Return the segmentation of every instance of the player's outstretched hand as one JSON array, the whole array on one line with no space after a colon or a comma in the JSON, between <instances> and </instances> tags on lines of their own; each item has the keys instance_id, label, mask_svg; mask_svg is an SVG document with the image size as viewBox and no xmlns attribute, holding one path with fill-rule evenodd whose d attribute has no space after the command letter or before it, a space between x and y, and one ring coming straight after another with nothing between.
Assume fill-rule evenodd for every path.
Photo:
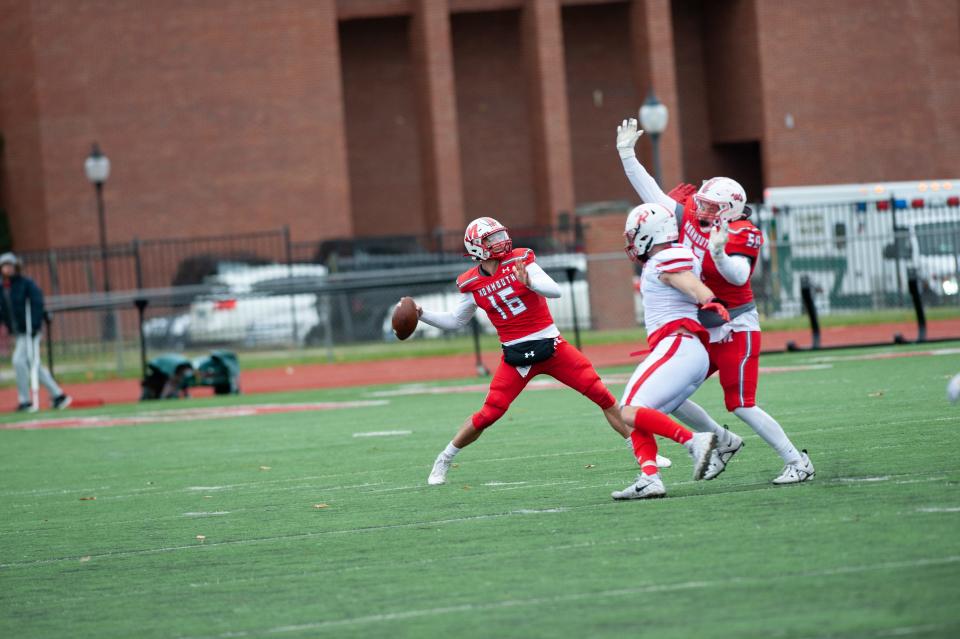
<instances>
[{"instance_id":1,"label":"player's outstretched hand","mask_svg":"<svg viewBox=\"0 0 960 639\"><path fill-rule=\"evenodd\" d=\"M513 272L517 278L518 281L525 286L529 287L529 275L526 268L525 264L522 262L517 262L513 268Z\"/></svg>"},{"instance_id":2,"label":"player's outstretched hand","mask_svg":"<svg viewBox=\"0 0 960 639\"><path fill-rule=\"evenodd\" d=\"M729 238L729 223L725 220L721 220L720 223L712 228L708 242L709 251L714 256L718 256L723 253Z\"/></svg>"},{"instance_id":3,"label":"player's outstretched hand","mask_svg":"<svg viewBox=\"0 0 960 639\"><path fill-rule=\"evenodd\" d=\"M635 118L624 119L617 129L616 145L621 158L625 159L635 155L634 146L643 133L643 130L638 129L638 124Z\"/></svg>"}]
</instances>

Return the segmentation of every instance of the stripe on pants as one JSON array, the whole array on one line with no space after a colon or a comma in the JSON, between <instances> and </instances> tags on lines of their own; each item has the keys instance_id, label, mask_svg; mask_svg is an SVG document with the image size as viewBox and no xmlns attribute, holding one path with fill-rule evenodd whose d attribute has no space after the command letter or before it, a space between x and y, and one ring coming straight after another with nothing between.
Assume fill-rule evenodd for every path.
<instances>
[{"instance_id":1,"label":"stripe on pants","mask_svg":"<svg viewBox=\"0 0 960 639\"><path fill-rule=\"evenodd\" d=\"M746 353L739 366L739 400L740 406L744 406L743 388L744 390L744 369L750 357L752 348L752 339L751 341L752 332L748 331L746 334Z\"/></svg>"},{"instance_id":2,"label":"stripe on pants","mask_svg":"<svg viewBox=\"0 0 960 639\"><path fill-rule=\"evenodd\" d=\"M654 363L646 370L643 373L635 384L627 398L625 404L630 405L631 401L642 385L653 373L677 352L684 336L683 334L678 334L665 355Z\"/></svg>"}]
</instances>

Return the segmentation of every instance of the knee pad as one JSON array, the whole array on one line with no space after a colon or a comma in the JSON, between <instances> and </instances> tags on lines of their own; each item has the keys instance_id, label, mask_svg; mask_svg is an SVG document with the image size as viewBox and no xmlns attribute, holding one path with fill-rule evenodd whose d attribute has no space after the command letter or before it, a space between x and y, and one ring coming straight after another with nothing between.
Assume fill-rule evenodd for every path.
<instances>
[{"instance_id":1,"label":"knee pad","mask_svg":"<svg viewBox=\"0 0 960 639\"><path fill-rule=\"evenodd\" d=\"M479 411L474 414L472 419L474 428L478 430L482 430L492 425L504 415L509 405L500 395L499 393L491 392L486 399L484 404Z\"/></svg>"},{"instance_id":2,"label":"knee pad","mask_svg":"<svg viewBox=\"0 0 960 639\"><path fill-rule=\"evenodd\" d=\"M616 404L616 399L603 383L599 377L582 393L602 409L605 410Z\"/></svg>"}]
</instances>

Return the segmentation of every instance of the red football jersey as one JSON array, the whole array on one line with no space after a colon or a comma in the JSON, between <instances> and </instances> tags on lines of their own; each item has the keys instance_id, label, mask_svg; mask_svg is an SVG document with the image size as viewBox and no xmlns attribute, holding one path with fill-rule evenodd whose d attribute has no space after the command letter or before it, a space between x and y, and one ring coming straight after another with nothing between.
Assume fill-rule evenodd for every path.
<instances>
[{"instance_id":1,"label":"red football jersey","mask_svg":"<svg viewBox=\"0 0 960 639\"><path fill-rule=\"evenodd\" d=\"M681 243L689 247L702 262L701 280L729 307L736 307L754 300L749 278L745 284L738 286L731 284L720 274L708 249L710 227L702 229L696 217L692 198L689 198L684 209L682 223L679 230ZM751 263L750 273L751 277L756 266L763 240L761 231L748 220L737 220L729 224L729 238L724 251L729 255L740 255L748 257Z\"/></svg>"},{"instance_id":2,"label":"red football jersey","mask_svg":"<svg viewBox=\"0 0 960 639\"><path fill-rule=\"evenodd\" d=\"M546 299L519 282L513 272L514 265L519 261L528 265L536 261L533 249L515 248L509 257L501 261L496 272L489 276L483 273L478 265L457 277L457 285L462 293L472 293L476 304L484 310L498 332L500 341L504 343L520 339L549 327L554 321L547 305Z\"/></svg>"}]
</instances>

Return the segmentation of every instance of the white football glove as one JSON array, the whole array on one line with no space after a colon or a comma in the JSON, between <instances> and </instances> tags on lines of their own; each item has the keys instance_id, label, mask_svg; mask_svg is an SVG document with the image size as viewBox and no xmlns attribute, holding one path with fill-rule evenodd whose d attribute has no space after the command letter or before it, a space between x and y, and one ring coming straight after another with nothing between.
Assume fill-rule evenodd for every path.
<instances>
[{"instance_id":1,"label":"white football glove","mask_svg":"<svg viewBox=\"0 0 960 639\"><path fill-rule=\"evenodd\" d=\"M621 159L627 159L635 156L635 145L638 140L643 134L643 130L638 130L638 124L636 118L624 119L622 124L617 127L617 132L616 145Z\"/></svg>"},{"instance_id":2,"label":"white football glove","mask_svg":"<svg viewBox=\"0 0 960 639\"><path fill-rule=\"evenodd\" d=\"M729 226L727 220L722 220L719 225L712 228L708 242L709 252L715 257L719 256L724 253L725 247L729 238Z\"/></svg>"}]
</instances>

